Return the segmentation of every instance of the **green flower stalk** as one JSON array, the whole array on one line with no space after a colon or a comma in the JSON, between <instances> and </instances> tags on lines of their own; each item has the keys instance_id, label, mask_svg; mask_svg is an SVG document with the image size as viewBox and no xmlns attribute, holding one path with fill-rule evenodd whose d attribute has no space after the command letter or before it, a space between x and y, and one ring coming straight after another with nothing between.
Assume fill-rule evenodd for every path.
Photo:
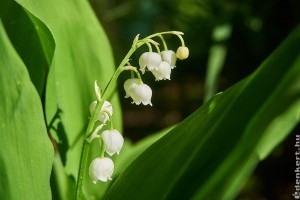
<instances>
[{"instance_id":1,"label":"green flower stalk","mask_svg":"<svg viewBox=\"0 0 300 200\"><path fill-rule=\"evenodd\" d=\"M122 134L117 130L113 128L112 116L113 114L113 108L109 100L115 90L117 84L117 80L120 74L125 71L131 71L131 78L124 82L124 87L127 97L131 97L135 104L151 105L152 91L148 85L143 83L141 75L136 67L132 66L129 63L130 58L134 52L142 46L147 45L149 52L143 53L139 59L140 70L143 74L149 71L153 74L156 80L170 80L171 70L175 68L176 58L183 59L188 58L188 50L185 46L184 41L182 37L183 33L176 31L168 31L166 32L156 33L142 39L139 39L139 34L134 38L133 43L130 49L123 59L105 88L101 94L101 90L96 81L95 82L95 93L97 100L93 101L90 106L91 115L85 135L85 139L83 144L77 183L76 198L78 200L84 199L82 190L85 174L87 173L88 159L90 144L94 139L98 140L101 147L101 151L98 158L96 158L89 164L89 174L92 182L97 183L97 181L105 182L112 179L114 168L114 163L109 157L121 151L124 141ZM171 50L168 50L164 35L174 35L179 38L182 46L178 48L177 53ZM153 39L157 37L161 39L165 50L161 52L159 46L160 44ZM102 131L104 126L109 126L111 129ZM153 52L152 46L154 45L157 52Z\"/></svg>"}]
</instances>

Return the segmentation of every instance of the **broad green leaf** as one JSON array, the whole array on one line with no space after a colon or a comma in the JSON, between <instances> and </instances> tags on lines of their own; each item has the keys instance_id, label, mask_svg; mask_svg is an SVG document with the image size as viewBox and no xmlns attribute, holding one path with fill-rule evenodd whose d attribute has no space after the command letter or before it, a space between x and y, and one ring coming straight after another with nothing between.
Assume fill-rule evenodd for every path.
<instances>
[{"instance_id":1,"label":"broad green leaf","mask_svg":"<svg viewBox=\"0 0 300 200\"><path fill-rule=\"evenodd\" d=\"M55 48L53 57L47 82L46 95L46 114L47 122L55 126L58 130L56 134L51 128L53 136L57 134L60 141L58 141L61 156L67 172L76 178L77 176L84 132L87 124L89 113L89 106L92 101L96 99L94 92L94 81L97 80L102 90L108 82L114 70L114 65L110 46L103 30L99 24L87 1L66 1L54 0L50 1L42 0L17 0L18 3L25 8L28 12L46 25L49 29L55 41ZM114 119L116 127L121 127L121 114L116 95L112 101L114 108Z\"/></svg>"},{"instance_id":2,"label":"broad green leaf","mask_svg":"<svg viewBox=\"0 0 300 200\"><path fill-rule=\"evenodd\" d=\"M1 22L0 23L0 136L1 140L0 151L0 199L6 199L13 200L26 199L30 200L35 199L51 199L51 191L49 182L53 159L53 147L48 137L43 114L42 107L39 96L31 81L28 73L24 64L13 47L8 38Z\"/></svg>"},{"instance_id":3,"label":"broad green leaf","mask_svg":"<svg viewBox=\"0 0 300 200\"><path fill-rule=\"evenodd\" d=\"M0 16L2 20L8 35L13 45L26 66L30 75L31 80L35 86L41 97L44 91L47 75L53 55L54 48L47 48L51 51L44 55L43 50L43 43L41 43L37 32L43 33L47 35L46 39L47 39L46 43L53 47L54 41L45 25L37 20L35 24L32 23L31 18L35 18L26 12L20 5L13 1L9 0L3 0L0 4Z\"/></svg>"},{"instance_id":4,"label":"broad green leaf","mask_svg":"<svg viewBox=\"0 0 300 200\"><path fill-rule=\"evenodd\" d=\"M268 152L286 136L299 120L300 110L300 27L298 27L281 45L274 53L264 61L257 71L242 81L221 94L217 95L201 107L185 120L152 145L135 160L115 181L103 199L229 199L233 199L240 188L259 161L259 154Z\"/></svg>"},{"instance_id":5,"label":"broad green leaf","mask_svg":"<svg viewBox=\"0 0 300 200\"><path fill-rule=\"evenodd\" d=\"M132 162L143 152L151 145L162 137L173 128L173 126L168 128L167 128L160 131L145 138L134 144L133 144L128 140L126 140L126 142L119 156L116 158L115 163L115 176L117 176L128 167L128 165Z\"/></svg>"}]
</instances>

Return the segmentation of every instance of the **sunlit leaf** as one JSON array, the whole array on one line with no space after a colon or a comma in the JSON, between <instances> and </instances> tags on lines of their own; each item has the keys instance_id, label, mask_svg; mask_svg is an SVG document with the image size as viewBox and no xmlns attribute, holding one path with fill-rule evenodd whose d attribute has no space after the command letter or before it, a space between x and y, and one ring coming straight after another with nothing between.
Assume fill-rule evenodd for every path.
<instances>
[{"instance_id":1,"label":"sunlit leaf","mask_svg":"<svg viewBox=\"0 0 300 200\"><path fill-rule=\"evenodd\" d=\"M46 94L46 115L48 123L52 123L57 130L51 129L51 132L57 134L59 139L61 155L66 166L66 171L75 177L77 176L84 132L87 124L89 113L89 105L95 97L93 86L95 79L103 90L109 80L115 68L112 57L111 49L104 32L95 17L87 1L59 1L61 0L46 1L18 0L17 2L27 10L32 15L44 23L49 29L52 34L55 41L55 48L47 83ZM115 126L120 128L121 120L121 115L116 95L113 101Z\"/></svg>"},{"instance_id":2,"label":"sunlit leaf","mask_svg":"<svg viewBox=\"0 0 300 200\"><path fill-rule=\"evenodd\" d=\"M0 136L1 140L0 151L0 199L8 199L12 200L27 199L51 199L51 191L49 182L53 159L53 148L49 138L48 138L41 104L39 96L34 86L31 81L28 73L24 64L19 57L9 40L0 21L0 114Z\"/></svg>"},{"instance_id":3,"label":"sunlit leaf","mask_svg":"<svg viewBox=\"0 0 300 200\"><path fill-rule=\"evenodd\" d=\"M14 1L8 0L3 0L0 4L0 16L2 20L5 27L7 33L14 47L18 53L22 60L26 66L31 79L41 97L43 95L48 72L51 62L53 56L54 46L54 41L51 35L45 25L33 16L27 13L19 4ZM46 46L47 44L47 48L43 48L45 43ZM36 23L34 23L30 20L35 20ZM49 51L44 54L44 50ZM46 37L38 37L40 35Z\"/></svg>"}]
</instances>

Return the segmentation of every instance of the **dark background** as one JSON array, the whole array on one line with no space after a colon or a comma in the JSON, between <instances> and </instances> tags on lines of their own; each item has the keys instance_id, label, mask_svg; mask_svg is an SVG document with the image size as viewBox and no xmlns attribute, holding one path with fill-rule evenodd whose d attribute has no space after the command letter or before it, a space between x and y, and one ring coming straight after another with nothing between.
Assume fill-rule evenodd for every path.
<instances>
[{"instance_id":1,"label":"dark background","mask_svg":"<svg viewBox=\"0 0 300 200\"><path fill-rule=\"evenodd\" d=\"M205 75L210 46L217 43L211 39L214 28L223 24L231 25L232 30L229 38L219 43L227 48L227 55L218 82L218 91L224 90L253 72L261 63L293 29L300 21L300 0L268 0L264 1L250 0L159 0L92 0L91 3L111 42L117 65L121 61L131 46L133 38L139 33L143 37L158 32L170 30L177 30L185 33L185 41L190 51L190 57L184 61L177 61L177 68L172 71L171 80L155 82L151 74L143 76L144 82L150 85L153 91L152 106L139 106L131 105L129 100L122 100L124 127L124 133L134 141L138 140L165 127L178 123L203 104ZM281 200L292 199L291 195L295 190L295 146L295 134L300 134L299 124L286 140L274 150L270 156L259 165L254 173L243 187L237 199L260 199ZM167 38L169 48L176 50L180 42L174 38ZM133 57L132 65L138 65L138 54ZM120 95L125 96L122 84L120 84ZM120 83L130 76L125 74L121 78Z\"/></svg>"}]
</instances>

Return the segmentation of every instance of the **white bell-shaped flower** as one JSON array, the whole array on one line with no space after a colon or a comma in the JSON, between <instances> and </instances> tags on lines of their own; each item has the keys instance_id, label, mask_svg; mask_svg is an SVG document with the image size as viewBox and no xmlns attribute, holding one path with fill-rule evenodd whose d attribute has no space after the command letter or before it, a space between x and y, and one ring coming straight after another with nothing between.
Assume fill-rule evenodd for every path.
<instances>
[{"instance_id":1,"label":"white bell-shaped flower","mask_svg":"<svg viewBox=\"0 0 300 200\"><path fill-rule=\"evenodd\" d=\"M176 53L176 57L181 60L182 60L186 59L189 55L189 50L188 48L184 46L180 46L177 50Z\"/></svg>"},{"instance_id":2,"label":"white bell-shaped flower","mask_svg":"<svg viewBox=\"0 0 300 200\"><path fill-rule=\"evenodd\" d=\"M142 103L144 105L148 105L148 104L152 106L151 99L152 95L152 91L150 87L148 85L144 84L138 84L130 88L130 95L133 100L133 104L134 102L137 106L138 105Z\"/></svg>"},{"instance_id":3,"label":"white bell-shaped flower","mask_svg":"<svg viewBox=\"0 0 300 200\"><path fill-rule=\"evenodd\" d=\"M148 85L141 83L140 83L139 79L133 78L135 79L130 79L126 80L124 84L124 87L126 94L125 98L130 97L134 100L133 101L132 103L134 103L137 105L141 104L146 105L148 104L152 106L151 99L152 95L152 91L150 87Z\"/></svg>"},{"instance_id":4,"label":"white bell-shaped flower","mask_svg":"<svg viewBox=\"0 0 300 200\"><path fill-rule=\"evenodd\" d=\"M96 184L97 181L107 182L107 181L112 179L111 177L113 173L114 169L114 164L112 160L109 158L106 157L102 158L97 158L92 161L89 167L89 174L92 179L94 184Z\"/></svg>"},{"instance_id":5,"label":"white bell-shaped flower","mask_svg":"<svg viewBox=\"0 0 300 200\"><path fill-rule=\"evenodd\" d=\"M151 71L154 76L155 76L156 80L156 81L163 80L170 80L171 71L171 67L169 63L165 61L161 62L161 63L157 69Z\"/></svg>"},{"instance_id":6,"label":"white bell-shaped flower","mask_svg":"<svg viewBox=\"0 0 300 200\"><path fill-rule=\"evenodd\" d=\"M105 112L108 112L111 116L113 113L113 111L111 103L107 101L104 101L104 102L100 111L97 117L97 120L101 121L102 123L106 123L109 119L109 117L107 113ZM89 110L90 108L90 113L92 114L96 107L97 103L97 101L93 101L91 104Z\"/></svg>"},{"instance_id":7,"label":"white bell-shaped flower","mask_svg":"<svg viewBox=\"0 0 300 200\"><path fill-rule=\"evenodd\" d=\"M175 52L171 50L166 50L161 52L162 61L164 61L168 62L171 67L171 69L175 68L177 66L175 66L177 58Z\"/></svg>"},{"instance_id":8,"label":"white bell-shaped flower","mask_svg":"<svg viewBox=\"0 0 300 200\"><path fill-rule=\"evenodd\" d=\"M146 66L148 70L151 71L157 68L162 61L161 55L155 52L146 52L142 54L139 59L139 63L141 72L144 74L145 72Z\"/></svg>"},{"instance_id":9,"label":"white bell-shaped flower","mask_svg":"<svg viewBox=\"0 0 300 200\"><path fill-rule=\"evenodd\" d=\"M124 141L123 137L119 131L117 130L105 130L107 131L103 131L103 132L101 135L104 144L104 148L107 153L111 156L115 154L116 152L118 155L123 146Z\"/></svg>"}]
</instances>

